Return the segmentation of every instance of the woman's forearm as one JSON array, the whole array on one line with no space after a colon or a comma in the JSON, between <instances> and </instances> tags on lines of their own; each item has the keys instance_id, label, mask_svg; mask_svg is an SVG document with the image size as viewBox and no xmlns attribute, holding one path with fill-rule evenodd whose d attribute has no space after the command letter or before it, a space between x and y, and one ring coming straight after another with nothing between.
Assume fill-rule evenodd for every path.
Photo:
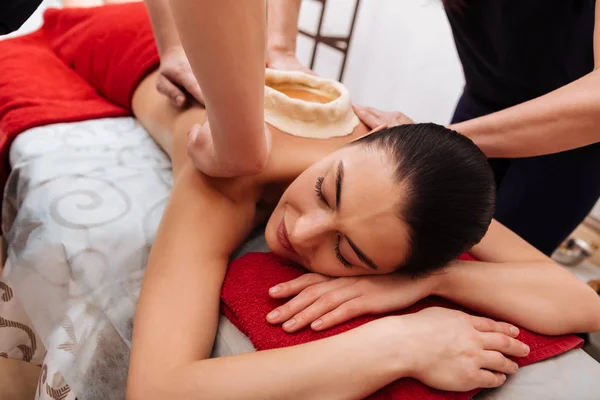
<instances>
[{"instance_id":1,"label":"woman's forearm","mask_svg":"<svg viewBox=\"0 0 600 400\"><path fill-rule=\"evenodd\" d=\"M446 273L431 277L438 280L434 290L435 294L489 316L515 324L542 334L556 335L577 332L587 332L600 330L600 298L592 289L569 272L550 262L512 263L495 263L459 261L447 268Z\"/></svg>"},{"instance_id":2,"label":"woman's forearm","mask_svg":"<svg viewBox=\"0 0 600 400\"><path fill-rule=\"evenodd\" d=\"M265 34L265 7L264 0L170 0L171 6L181 40L197 80L203 92L215 151L221 163L234 165L238 170L260 170L267 160L268 152L264 126Z\"/></svg>"},{"instance_id":3,"label":"woman's forearm","mask_svg":"<svg viewBox=\"0 0 600 400\"><path fill-rule=\"evenodd\" d=\"M279 349L199 361L175 371L163 381L164 385L155 392L162 392L162 396L152 397L151 392L142 398L149 400L166 398L207 399L243 398L248 400L281 399L360 399L401 377L406 376L410 368L409 361L413 357L401 345L393 348L388 344L397 343L397 337L392 340L384 336L391 334L401 338L405 331L402 323L397 323L395 329L376 329L372 326L366 326L329 338L301 345Z\"/></svg>"},{"instance_id":4,"label":"woman's forearm","mask_svg":"<svg viewBox=\"0 0 600 400\"><path fill-rule=\"evenodd\" d=\"M522 104L488 115L452 125L449 127L472 139L484 152L490 158L514 158L544 155L574 149L600 141L600 71L597 70L572 83L548 94Z\"/></svg>"}]
</instances>

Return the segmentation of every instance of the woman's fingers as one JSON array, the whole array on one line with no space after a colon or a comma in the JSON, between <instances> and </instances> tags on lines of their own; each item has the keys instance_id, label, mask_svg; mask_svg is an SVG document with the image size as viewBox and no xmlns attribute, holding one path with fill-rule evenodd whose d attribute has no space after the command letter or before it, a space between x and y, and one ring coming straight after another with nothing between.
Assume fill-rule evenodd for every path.
<instances>
[{"instance_id":1,"label":"woman's fingers","mask_svg":"<svg viewBox=\"0 0 600 400\"><path fill-rule=\"evenodd\" d=\"M518 357L523 357L529 354L530 349L527 345L517 340L502 333L492 332L481 333L483 348L486 350L498 351L506 355Z\"/></svg>"},{"instance_id":2,"label":"woman's fingers","mask_svg":"<svg viewBox=\"0 0 600 400\"><path fill-rule=\"evenodd\" d=\"M331 280L331 278L317 273L308 273L290 281L279 284L270 288L269 291L269 295L274 298L285 298L290 297L299 293L306 288L313 285Z\"/></svg>"},{"instance_id":3,"label":"woman's fingers","mask_svg":"<svg viewBox=\"0 0 600 400\"><path fill-rule=\"evenodd\" d=\"M517 337L519 334L519 329L516 327L510 324L502 322L498 322L487 318L481 317L471 316L473 325L478 331L483 332L494 332L503 333L509 336L513 337Z\"/></svg>"},{"instance_id":4,"label":"woman's fingers","mask_svg":"<svg viewBox=\"0 0 600 400\"><path fill-rule=\"evenodd\" d=\"M506 374L513 374L517 372L519 367L517 363L509 359L501 353L497 351L484 351L482 355L481 364L481 368L489 370Z\"/></svg>"},{"instance_id":5,"label":"woman's fingers","mask_svg":"<svg viewBox=\"0 0 600 400\"><path fill-rule=\"evenodd\" d=\"M345 302L338 307L319 318L310 324L313 330L319 331L327 329L357 317L365 314L365 309L363 299L363 297L359 295L359 297L355 297Z\"/></svg>"},{"instance_id":6,"label":"woman's fingers","mask_svg":"<svg viewBox=\"0 0 600 400\"><path fill-rule=\"evenodd\" d=\"M346 286L328 292L321 296L313 303L286 321L282 326L285 331L290 332L294 332L303 328L309 325L315 330L319 330L320 326L318 322L320 317L343 306L347 302L361 295L351 286Z\"/></svg>"},{"instance_id":7,"label":"woman's fingers","mask_svg":"<svg viewBox=\"0 0 600 400\"><path fill-rule=\"evenodd\" d=\"M488 371L483 369L478 371L476 375L476 380L478 383L476 387L481 388L493 388L501 386L506 380L506 375L498 372Z\"/></svg>"},{"instance_id":8,"label":"woman's fingers","mask_svg":"<svg viewBox=\"0 0 600 400\"><path fill-rule=\"evenodd\" d=\"M285 304L271 311L267 316L267 320L271 323L276 324L285 322L308 307L325 294L347 284L341 279L335 279L310 286L301 292Z\"/></svg>"}]
</instances>

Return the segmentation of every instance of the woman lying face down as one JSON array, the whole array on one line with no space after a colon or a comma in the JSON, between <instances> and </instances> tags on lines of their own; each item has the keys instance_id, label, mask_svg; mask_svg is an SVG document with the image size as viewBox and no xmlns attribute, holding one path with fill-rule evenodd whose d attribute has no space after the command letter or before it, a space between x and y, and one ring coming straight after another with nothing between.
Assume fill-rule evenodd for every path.
<instances>
[{"instance_id":1,"label":"woman lying face down","mask_svg":"<svg viewBox=\"0 0 600 400\"><path fill-rule=\"evenodd\" d=\"M307 168L285 191L267 223L265 235L270 250L300 264L310 271L332 276L343 276L392 273L398 270L413 275L421 275L441 267L470 249L482 239L492 219L494 204L494 180L485 156L471 141L455 132L435 124L417 124L392 127L366 136L331 154Z\"/></svg>"},{"instance_id":2,"label":"woman lying face down","mask_svg":"<svg viewBox=\"0 0 600 400\"><path fill-rule=\"evenodd\" d=\"M171 158L175 183L148 259L136 312L128 378L127 399L288 398L362 398L401 377L412 377L438 389L457 390L499 386L518 367L507 356L523 357L528 353L509 325L447 309L425 310L411 315L386 317L327 339L281 349L210 359L218 324L220 293L230 256L266 212L272 212L266 228L266 240L273 251L300 264L314 273L304 275L304 282L282 283L279 297L299 295L281 308L279 323L325 303L305 323L347 299L364 299L355 314L385 312L370 306L374 300L390 309L400 309L434 293L486 315L542 333L555 334L599 329L600 305L596 293L500 225L490 221L493 210L493 180L484 156L469 140L433 123L392 127L349 143L369 131L361 124L346 136L323 140L296 137L273 126L273 146L266 169L258 176L226 180L208 178L195 170L187 154L187 135L191 127L205 119L205 108L195 104L184 110L173 107L168 99L156 91L157 72L151 73L142 56L155 53L152 32L143 3L94 9L51 11L45 18L56 18L65 32L57 30L44 32L79 47L60 57L75 57L64 62L112 103L131 108L139 121ZM478 262L452 261L467 250ZM78 57L94 60L94 68L82 69ZM362 293L337 296L348 284ZM394 270L426 277L412 280ZM131 88L116 84L126 75ZM289 118L296 117L285 106L280 108ZM444 266L444 274L425 273ZM89 76L100 71L109 78Z\"/></svg>"}]
</instances>

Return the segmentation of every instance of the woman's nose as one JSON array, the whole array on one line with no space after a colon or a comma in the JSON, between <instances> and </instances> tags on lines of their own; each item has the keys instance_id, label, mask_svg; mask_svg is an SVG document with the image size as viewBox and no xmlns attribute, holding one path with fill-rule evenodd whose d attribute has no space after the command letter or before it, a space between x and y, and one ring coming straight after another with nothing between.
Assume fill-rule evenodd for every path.
<instances>
[{"instance_id":1,"label":"woman's nose","mask_svg":"<svg viewBox=\"0 0 600 400\"><path fill-rule=\"evenodd\" d=\"M331 222L329 216L323 212L316 212L311 214L303 215L297 219L292 231L289 233L292 244L296 249L301 248L307 249L312 247L316 244L322 242L323 235L331 230Z\"/></svg>"}]
</instances>

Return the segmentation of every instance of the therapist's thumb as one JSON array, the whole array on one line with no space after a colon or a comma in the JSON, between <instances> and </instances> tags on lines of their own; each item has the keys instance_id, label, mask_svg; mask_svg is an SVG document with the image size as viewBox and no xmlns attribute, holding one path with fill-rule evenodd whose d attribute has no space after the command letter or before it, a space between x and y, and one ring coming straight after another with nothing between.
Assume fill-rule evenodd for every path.
<instances>
[{"instance_id":1,"label":"therapist's thumb","mask_svg":"<svg viewBox=\"0 0 600 400\"><path fill-rule=\"evenodd\" d=\"M203 125L195 124L190 129L188 133L188 150L193 151L201 151L209 145L212 138L211 133L209 129L207 124Z\"/></svg>"},{"instance_id":2,"label":"therapist's thumb","mask_svg":"<svg viewBox=\"0 0 600 400\"><path fill-rule=\"evenodd\" d=\"M212 171L209 171L213 156L212 151L212 137L208 123L202 124L204 125L197 124L193 126L188 133L188 154L196 167L202 171L210 175Z\"/></svg>"}]
</instances>

